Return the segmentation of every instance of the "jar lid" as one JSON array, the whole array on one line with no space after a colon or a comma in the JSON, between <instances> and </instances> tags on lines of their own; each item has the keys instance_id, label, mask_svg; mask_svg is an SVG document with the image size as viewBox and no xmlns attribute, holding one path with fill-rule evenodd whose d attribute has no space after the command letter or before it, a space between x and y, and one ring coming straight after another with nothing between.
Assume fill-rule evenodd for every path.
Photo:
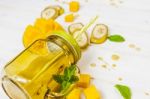
<instances>
[{"instance_id":1,"label":"jar lid","mask_svg":"<svg viewBox=\"0 0 150 99\"><path fill-rule=\"evenodd\" d=\"M71 47L72 47L74 55L75 53L76 59L75 61L77 62L81 57L81 51L79 46L75 39L69 34L65 33L67 32L61 31L54 31L51 36L54 35L52 36L57 36L61 38L67 42L70 46Z\"/></svg>"}]
</instances>

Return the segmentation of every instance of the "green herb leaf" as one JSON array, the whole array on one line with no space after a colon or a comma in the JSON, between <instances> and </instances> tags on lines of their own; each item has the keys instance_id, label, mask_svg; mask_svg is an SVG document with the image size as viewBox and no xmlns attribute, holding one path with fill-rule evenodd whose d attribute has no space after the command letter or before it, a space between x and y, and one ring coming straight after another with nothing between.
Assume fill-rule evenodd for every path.
<instances>
[{"instance_id":1,"label":"green herb leaf","mask_svg":"<svg viewBox=\"0 0 150 99\"><path fill-rule=\"evenodd\" d=\"M65 68L64 73L65 79L69 81L72 75L74 75L76 70L76 65L71 65L73 66L67 67Z\"/></svg>"},{"instance_id":2,"label":"green herb leaf","mask_svg":"<svg viewBox=\"0 0 150 99\"><path fill-rule=\"evenodd\" d=\"M69 82L73 83L79 81L79 80L78 76L72 75L72 76Z\"/></svg>"},{"instance_id":3,"label":"green herb leaf","mask_svg":"<svg viewBox=\"0 0 150 99\"><path fill-rule=\"evenodd\" d=\"M131 99L131 95L132 97L131 91L129 87L124 85L116 84L115 86L123 97L125 98L123 99Z\"/></svg>"},{"instance_id":4,"label":"green herb leaf","mask_svg":"<svg viewBox=\"0 0 150 99\"><path fill-rule=\"evenodd\" d=\"M64 82L61 84L61 91L64 92L70 87L71 83L66 81L62 81Z\"/></svg>"},{"instance_id":5,"label":"green herb leaf","mask_svg":"<svg viewBox=\"0 0 150 99\"><path fill-rule=\"evenodd\" d=\"M108 37L109 40L113 42L124 42L126 40L120 35L112 35Z\"/></svg>"},{"instance_id":6,"label":"green herb leaf","mask_svg":"<svg viewBox=\"0 0 150 99\"><path fill-rule=\"evenodd\" d=\"M62 75L53 75L53 78L57 83L61 84L63 82L64 78Z\"/></svg>"},{"instance_id":7,"label":"green herb leaf","mask_svg":"<svg viewBox=\"0 0 150 99\"><path fill-rule=\"evenodd\" d=\"M76 69L76 65L72 65L70 66L65 68L64 73L63 75L53 75L53 79L58 83L60 84L60 92L65 92L70 86L72 84L79 80L80 79L76 76L75 75L76 71L75 73Z\"/></svg>"}]
</instances>

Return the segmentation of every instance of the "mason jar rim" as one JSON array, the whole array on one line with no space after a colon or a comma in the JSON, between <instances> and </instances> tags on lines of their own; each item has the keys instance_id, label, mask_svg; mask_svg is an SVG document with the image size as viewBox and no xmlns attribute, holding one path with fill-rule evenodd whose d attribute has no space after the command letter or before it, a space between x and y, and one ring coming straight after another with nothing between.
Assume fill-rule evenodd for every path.
<instances>
[{"instance_id":1,"label":"mason jar rim","mask_svg":"<svg viewBox=\"0 0 150 99\"><path fill-rule=\"evenodd\" d=\"M71 48L72 46L73 52L73 53L76 59L75 60L76 63L81 57L81 51L79 46L75 39L70 35L63 31L53 31L52 33L48 38L52 37L53 36L57 36L64 40L68 43Z\"/></svg>"}]
</instances>

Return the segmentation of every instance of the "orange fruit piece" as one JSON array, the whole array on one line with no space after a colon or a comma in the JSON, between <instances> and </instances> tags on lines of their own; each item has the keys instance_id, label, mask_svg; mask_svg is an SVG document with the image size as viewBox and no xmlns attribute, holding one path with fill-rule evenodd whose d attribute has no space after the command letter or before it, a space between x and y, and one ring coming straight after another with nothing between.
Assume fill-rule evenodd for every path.
<instances>
[{"instance_id":1,"label":"orange fruit piece","mask_svg":"<svg viewBox=\"0 0 150 99\"><path fill-rule=\"evenodd\" d=\"M69 14L65 16L65 22L73 22L75 18L76 17L72 14Z\"/></svg>"},{"instance_id":2,"label":"orange fruit piece","mask_svg":"<svg viewBox=\"0 0 150 99\"><path fill-rule=\"evenodd\" d=\"M40 39L40 35L42 35L42 33L35 27L31 25L28 25L25 30L23 37L23 43L25 47L27 47L36 40L39 39Z\"/></svg>"},{"instance_id":3,"label":"orange fruit piece","mask_svg":"<svg viewBox=\"0 0 150 99\"><path fill-rule=\"evenodd\" d=\"M23 43L25 47L27 47L35 41L39 39L44 39L51 35L53 31L65 31L60 24L59 24L55 21L51 19L49 20L44 19L40 18L42 19L37 19L34 25L35 26L29 25L27 26L24 33L23 38Z\"/></svg>"},{"instance_id":4,"label":"orange fruit piece","mask_svg":"<svg viewBox=\"0 0 150 99\"><path fill-rule=\"evenodd\" d=\"M24 33L23 38L23 43L25 47L26 48L34 42L39 39L45 39L52 34L53 31L65 31L61 25L52 19L47 20L42 18L39 18L39 20L38 18L34 24L34 26L30 25L27 26ZM46 49L47 51L46 44L42 43L41 44L38 40L39 43L37 45L37 42L30 49L31 50L35 52L36 51L41 51L42 54L45 53Z\"/></svg>"},{"instance_id":5,"label":"orange fruit piece","mask_svg":"<svg viewBox=\"0 0 150 99\"><path fill-rule=\"evenodd\" d=\"M76 12L80 9L80 5L79 2L75 1L71 1L69 4L69 8L71 12Z\"/></svg>"}]
</instances>

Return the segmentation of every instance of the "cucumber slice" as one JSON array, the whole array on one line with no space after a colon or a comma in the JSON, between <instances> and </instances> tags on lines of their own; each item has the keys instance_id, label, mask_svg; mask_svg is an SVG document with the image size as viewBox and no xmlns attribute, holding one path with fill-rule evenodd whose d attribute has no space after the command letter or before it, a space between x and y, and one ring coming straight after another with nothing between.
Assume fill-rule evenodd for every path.
<instances>
[{"instance_id":1,"label":"cucumber slice","mask_svg":"<svg viewBox=\"0 0 150 99\"><path fill-rule=\"evenodd\" d=\"M86 32L82 33L79 37L78 35L78 38L76 38L76 40L79 45L81 49L85 49L88 45L88 37ZM79 34L80 30L76 30L73 34L73 37L77 37L76 36L77 35Z\"/></svg>"},{"instance_id":2,"label":"cucumber slice","mask_svg":"<svg viewBox=\"0 0 150 99\"><path fill-rule=\"evenodd\" d=\"M106 25L102 24L97 24L94 28L91 35L90 42L92 43L99 44L103 43L107 40L108 36L108 27Z\"/></svg>"},{"instance_id":3,"label":"cucumber slice","mask_svg":"<svg viewBox=\"0 0 150 99\"><path fill-rule=\"evenodd\" d=\"M76 23L69 25L68 30L70 34L73 34L75 31L80 30L82 29L84 25L81 23Z\"/></svg>"},{"instance_id":4,"label":"cucumber slice","mask_svg":"<svg viewBox=\"0 0 150 99\"><path fill-rule=\"evenodd\" d=\"M49 6L45 8L41 13L41 17L47 19L56 19L58 16L58 12L56 8Z\"/></svg>"}]
</instances>

